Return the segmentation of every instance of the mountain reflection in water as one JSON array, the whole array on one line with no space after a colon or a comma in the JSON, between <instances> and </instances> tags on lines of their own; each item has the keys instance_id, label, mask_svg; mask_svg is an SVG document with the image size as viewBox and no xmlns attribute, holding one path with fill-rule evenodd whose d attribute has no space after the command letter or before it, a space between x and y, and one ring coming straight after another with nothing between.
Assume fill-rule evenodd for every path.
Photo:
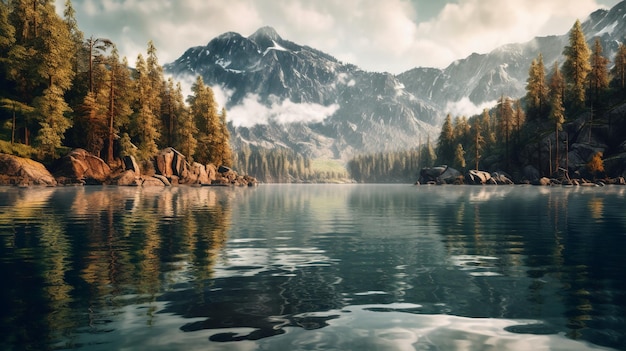
<instances>
[{"instance_id":1,"label":"mountain reflection in water","mask_svg":"<svg viewBox=\"0 0 626 351\"><path fill-rule=\"evenodd\" d=\"M495 187L415 187L400 185L265 185L252 189L174 187L165 189L108 187L0 189L0 321L3 332L0 349L171 350L528 350L626 349L626 214L623 210L626 187L583 188Z\"/></svg>"}]
</instances>

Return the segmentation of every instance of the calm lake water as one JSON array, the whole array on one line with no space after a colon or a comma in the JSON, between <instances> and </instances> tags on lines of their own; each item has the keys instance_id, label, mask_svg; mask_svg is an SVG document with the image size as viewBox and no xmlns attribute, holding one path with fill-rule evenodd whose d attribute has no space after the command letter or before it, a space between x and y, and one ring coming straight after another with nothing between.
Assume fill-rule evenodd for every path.
<instances>
[{"instance_id":1,"label":"calm lake water","mask_svg":"<svg viewBox=\"0 0 626 351\"><path fill-rule=\"evenodd\" d=\"M309 185L264 185L251 189L176 187L163 189L107 187L0 189L0 350L406 350L626 350L626 187L568 188L553 187L505 186Z\"/></svg>"}]
</instances>

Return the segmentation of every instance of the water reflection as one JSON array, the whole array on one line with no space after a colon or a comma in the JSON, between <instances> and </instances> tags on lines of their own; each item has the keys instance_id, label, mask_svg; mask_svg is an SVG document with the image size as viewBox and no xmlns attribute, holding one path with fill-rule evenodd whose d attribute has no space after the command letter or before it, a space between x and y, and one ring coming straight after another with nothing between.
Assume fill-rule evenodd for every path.
<instances>
[{"instance_id":1,"label":"water reflection","mask_svg":"<svg viewBox=\"0 0 626 351\"><path fill-rule=\"evenodd\" d=\"M626 232L623 188L448 187L368 186L311 186L265 186L253 189L207 188L110 188L102 187L21 189L0 187L0 279L8 283L0 292L0 326L7 336L0 343L1 349L164 349L265 349L272 350L327 349L443 350L480 349L486 344L501 350L550 349L592 349L588 342L620 349L626 344L626 286L624 281Z\"/></svg>"},{"instance_id":2,"label":"water reflection","mask_svg":"<svg viewBox=\"0 0 626 351\"><path fill-rule=\"evenodd\" d=\"M156 302L162 291L178 284L188 285L195 279L203 281L211 277L213 266L226 240L231 219L230 202L236 193L206 189L175 188L156 191L150 189L122 188L109 189L84 187L75 189L52 188L40 189L2 189L1 198L2 214L0 218L2 282L16 282L2 288L2 327L6 336L4 343L15 346L19 349L48 349L49 343L73 347L72 336L78 328L88 326L96 333L109 331L110 316L102 318L109 311L129 304L152 303L144 313L145 325L151 325L158 309Z\"/></svg>"}]
</instances>

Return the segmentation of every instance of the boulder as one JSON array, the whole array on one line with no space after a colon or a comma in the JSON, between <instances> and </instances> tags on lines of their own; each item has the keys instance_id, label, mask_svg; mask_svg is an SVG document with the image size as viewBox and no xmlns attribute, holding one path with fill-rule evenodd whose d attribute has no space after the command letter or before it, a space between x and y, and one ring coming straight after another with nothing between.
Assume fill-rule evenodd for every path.
<instances>
[{"instance_id":1,"label":"boulder","mask_svg":"<svg viewBox=\"0 0 626 351\"><path fill-rule=\"evenodd\" d=\"M497 184L502 185L511 185L515 183L512 181L510 176L506 173L502 171L492 172L491 175L492 178Z\"/></svg>"},{"instance_id":2,"label":"boulder","mask_svg":"<svg viewBox=\"0 0 626 351\"><path fill-rule=\"evenodd\" d=\"M44 165L33 160L12 155L4 154L0 153L0 185L17 185L21 186L36 185L41 185L52 186L57 185L57 181L45 167Z\"/></svg>"},{"instance_id":3,"label":"boulder","mask_svg":"<svg viewBox=\"0 0 626 351\"><path fill-rule=\"evenodd\" d=\"M148 177L144 179L141 185L144 187L151 187L155 186L160 187L164 187L165 185L165 183L160 179L153 176L152 177Z\"/></svg>"},{"instance_id":4,"label":"boulder","mask_svg":"<svg viewBox=\"0 0 626 351\"><path fill-rule=\"evenodd\" d=\"M212 181L216 179L218 174L217 169L214 164L208 164L207 166L206 164L206 169L209 180Z\"/></svg>"},{"instance_id":5,"label":"boulder","mask_svg":"<svg viewBox=\"0 0 626 351\"><path fill-rule=\"evenodd\" d=\"M139 166L134 157L132 156L124 156L123 159L124 170L129 170L133 171L137 175L141 175L141 171Z\"/></svg>"},{"instance_id":6,"label":"boulder","mask_svg":"<svg viewBox=\"0 0 626 351\"><path fill-rule=\"evenodd\" d=\"M534 166L528 165L523 168L523 178L531 182L537 181L540 177L540 172Z\"/></svg>"},{"instance_id":7,"label":"boulder","mask_svg":"<svg viewBox=\"0 0 626 351\"><path fill-rule=\"evenodd\" d=\"M171 184L168 178L162 175L157 174L153 176L153 177L159 180L166 186L171 186Z\"/></svg>"},{"instance_id":8,"label":"boulder","mask_svg":"<svg viewBox=\"0 0 626 351\"><path fill-rule=\"evenodd\" d=\"M187 174L184 174L187 167L187 163L185 161L185 156L173 148L171 146L160 151L155 158L156 173L164 176L170 178L174 175L182 178L186 178Z\"/></svg>"},{"instance_id":9,"label":"boulder","mask_svg":"<svg viewBox=\"0 0 626 351\"><path fill-rule=\"evenodd\" d=\"M111 174L111 168L100 158L91 154L83 149L74 149L64 157L60 159L54 167L56 171L54 173L56 177L62 179L64 183L102 184L108 180Z\"/></svg>"},{"instance_id":10,"label":"boulder","mask_svg":"<svg viewBox=\"0 0 626 351\"><path fill-rule=\"evenodd\" d=\"M444 183L449 184L459 183L459 179L462 179L462 173L455 169L450 167L446 167L445 171L439 176L439 180Z\"/></svg>"},{"instance_id":11,"label":"boulder","mask_svg":"<svg viewBox=\"0 0 626 351\"><path fill-rule=\"evenodd\" d=\"M115 185L124 186L137 186L141 185L142 182L140 178L134 171L130 170L126 170L116 177L111 180L111 184Z\"/></svg>"},{"instance_id":12,"label":"boulder","mask_svg":"<svg viewBox=\"0 0 626 351\"><path fill-rule=\"evenodd\" d=\"M531 184L541 186L550 186L553 184L552 180L546 177L542 177L538 179L531 182Z\"/></svg>"},{"instance_id":13,"label":"boulder","mask_svg":"<svg viewBox=\"0 0 626 351\"><path fill-rule=\"evenodd\" d=\"M420 176L418 180L420 184L436 183L437 184L450 184L457 183L461 177L461 173L457 170L445 165L440 166L422 168L420 171Z\"/></svg>"},{"instance_id":14,"label":"boulder","mask_svg":"<svg viewBox=\"0 0 626 351\"><path fill-rule=\"evenodd\" d=\"M202 185L211 184L211 180L209 178L206 167L198 162L195 162L191 165L190 170L190 179L193 179L193 184L200 184Z\"/></svg>"},{"instance_id":15,"label":"boulder","mask_svg":"<svg viewBox=\"0 0 626 351\"><path fill-rule=\"evenodd\" d=\"M466 181L470 184L474 184L478 185L485 184L496 184L496 181L492 178L490 173L485 171L475 170L470 170L466 176Z\"/></svg>"}]
</instances>

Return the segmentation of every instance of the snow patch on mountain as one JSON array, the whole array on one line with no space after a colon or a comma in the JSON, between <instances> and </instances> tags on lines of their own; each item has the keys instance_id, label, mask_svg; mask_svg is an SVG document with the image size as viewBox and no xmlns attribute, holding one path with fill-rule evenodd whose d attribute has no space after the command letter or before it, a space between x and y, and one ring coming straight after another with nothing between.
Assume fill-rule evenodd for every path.
<instances>
[{"instance_id":1,"label":"snow patch on mountain","mask_svg":"<svg viewBox=\"0 0 626 351\"><path fill-rule=\"evenodd\" d=\"M274 40L272 40L273 46L266 48L262 55L265 56L269 51L274 50L279 51L283 51L287 52L290 51L283 47Z\"/></svg>"}]
</instances>

